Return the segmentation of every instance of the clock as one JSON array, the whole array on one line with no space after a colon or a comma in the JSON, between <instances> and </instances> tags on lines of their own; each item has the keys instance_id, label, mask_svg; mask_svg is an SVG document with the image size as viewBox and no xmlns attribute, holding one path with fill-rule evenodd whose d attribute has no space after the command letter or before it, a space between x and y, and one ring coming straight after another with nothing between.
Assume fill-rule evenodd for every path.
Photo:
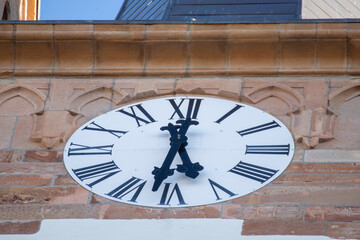
<instances>
[{"instance_id":1,"label":"clock","mask_svg":"<svg viewBox=\"0 0 360 240\"><path fill-rule=\"evenodd\" d=\"M269 114L248 105L233 101L210 97L177 96L151 99L126 105L99 116L84 124L69 138L64 151L64 163L69 174L82 186L92 192L103 197L124 203L152 207L189 207L216 203L240 197L253 192L271 182L283 172L291 161L294 151L294 142L291 134L284 124Z\"/></svg>"}]
</instances>

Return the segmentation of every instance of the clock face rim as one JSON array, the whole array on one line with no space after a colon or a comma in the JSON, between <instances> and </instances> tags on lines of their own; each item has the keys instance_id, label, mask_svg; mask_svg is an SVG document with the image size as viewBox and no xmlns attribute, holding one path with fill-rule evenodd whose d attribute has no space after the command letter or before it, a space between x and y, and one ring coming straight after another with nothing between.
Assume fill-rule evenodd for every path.
<instances>
[{"instance_id":1,"label":"clock face rim","mask_svg":"<svg viewBox=\"0 0 360 240\"><path fill-rule=\"evenodd\" d=\"M70 176L74 179L76 183L80 185L89 191L99 196L104 198L122 203L131 205L155 208L171 208L192 207L222 203L234 199L245 196L260 189L270 183L282 174L287 168L291 162L294 155L295 149L295 145L294 140L290 131L278 118L260 109L244 103L225 98L214 96L201 95L187 94L188 95L183 94L179 95L171 95L161 96L135 100L121 105L121 106L99 115L91 119L83 124L75 130L66 143L63 154L64 158L64 164L67 171ZM101 194L95 191L84 182L76 176L70 167L66 162L71 160L66 160L66 156L68 153L69 146L72 138L75 135L92 122L99 118L115 112L130 106L135 106L136 104L140 104L170 99L182 99L180 98L191 99L189 98L200 99L210 99L221 102L222 101L229 103L241 105L247 109L251 109L256 111L260 114L264 114L274 119L284 128L287 133L289 138L289 142L288 159L282 170L277 174L272 176L270 180L265 182L259 187L248 192L246 194L230 196L223 200L217 200L194 204L185 204L187 205L179 204L162 205L156 204L147 204L143 202L130 202L127 200L120 200L110 196L106 196L105 194ZM210 184L213 189L216 188L221 191L221 188L218 187L216 182L210 183ZM164 122L167 120L163 120Z\"/></svg>"}]
</instances>

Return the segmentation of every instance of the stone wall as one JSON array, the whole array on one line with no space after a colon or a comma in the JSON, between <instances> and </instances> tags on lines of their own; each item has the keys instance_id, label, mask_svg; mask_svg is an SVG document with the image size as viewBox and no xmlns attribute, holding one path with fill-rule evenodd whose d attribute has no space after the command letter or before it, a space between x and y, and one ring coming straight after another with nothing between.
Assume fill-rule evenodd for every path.
<instances>
[{"instance_id":1,"label":"stone wall","mask_svg":"<svg viewBox=\"0 0 360 240\"><path fill-rule=\"evenodd\" d=\"M360 77L360 24L256 24L212 25L35 25L0 25L0 234L36 233L43 219L95 218L100 219L146 219L193 218L244 219L243 235L322 235L334 238L360 238ZM176 94L210 95L243 102L261 109L279 118L291 131L296 142L296 152L291 164L283 174L270 184L249 195L220 204L172 210L136 207L115 202L94 195L76 184L67 173L62 162L62 150L68 138L77 127L94 117L127 103L143 99Z\"/></svg>"}]
</instances>

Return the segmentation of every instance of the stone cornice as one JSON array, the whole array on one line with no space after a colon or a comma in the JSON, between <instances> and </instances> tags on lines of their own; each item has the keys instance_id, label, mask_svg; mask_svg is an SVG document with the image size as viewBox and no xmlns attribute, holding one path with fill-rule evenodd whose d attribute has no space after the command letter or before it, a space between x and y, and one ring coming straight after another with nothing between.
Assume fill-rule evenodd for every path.
<instances>
[{"instance_id":1,"label":"stone cornice","mask_svg":"<svg viewBox=\"0 0 360 240\"><path fill-rule=\"evenodd\" d=\"M145 25L93 24L70 25L62 24L9 24L0 25L0 76L3 78L15 76L39 76L132 77L150 76L155 77L230 76L317 76L326 75L345 76L360 74L360 23L282 23L280 24L214 24L210 25L164 24Z\"/></svg>"}]
</instances>

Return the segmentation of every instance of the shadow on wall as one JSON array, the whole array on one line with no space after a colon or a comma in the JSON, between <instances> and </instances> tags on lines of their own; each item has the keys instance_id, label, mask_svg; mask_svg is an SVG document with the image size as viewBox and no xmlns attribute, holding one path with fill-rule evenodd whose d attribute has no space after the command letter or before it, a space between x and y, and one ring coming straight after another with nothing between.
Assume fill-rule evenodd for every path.
<instances>
[{"instance_id":1,"label":"shadow on wall","mask_svg":"<svg viewBox=\"0 0 360 240\"><path fill-rule=\"evenodd\" d=\"M6 1L4 6L4 10L3 11L1 20L9 20L10 16L10 5L8 1Z\"/></svg>"}]
</instances>

